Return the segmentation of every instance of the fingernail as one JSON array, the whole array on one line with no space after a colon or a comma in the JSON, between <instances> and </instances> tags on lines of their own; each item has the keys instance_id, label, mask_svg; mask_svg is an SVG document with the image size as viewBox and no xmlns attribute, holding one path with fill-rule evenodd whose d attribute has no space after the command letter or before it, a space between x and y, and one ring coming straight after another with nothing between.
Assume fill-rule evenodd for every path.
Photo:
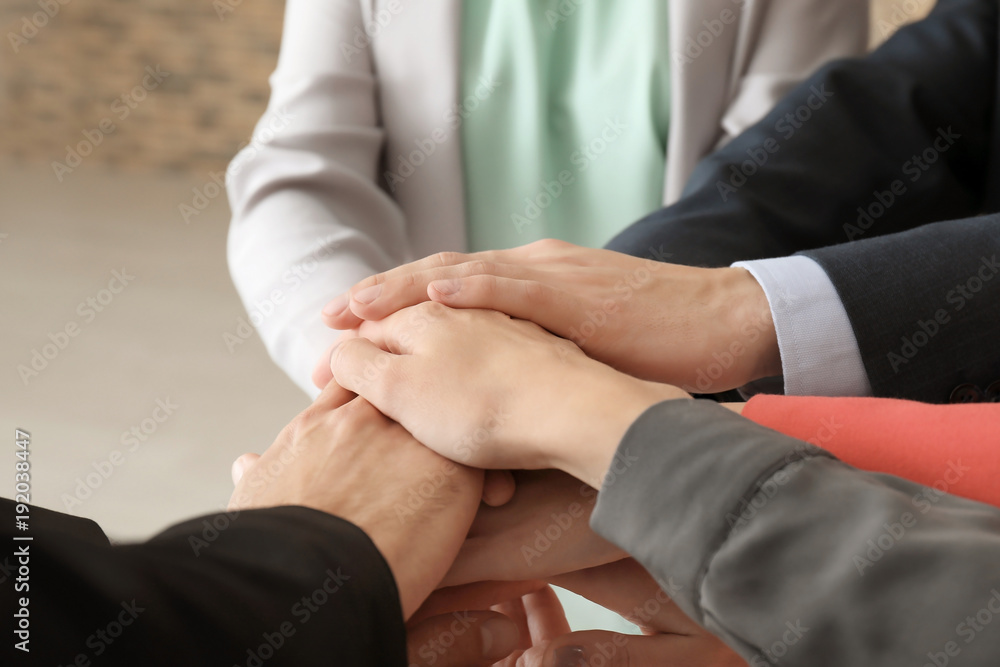
<instances>
[{"instance_id":1,"label":"fingernail","mask_svg":"<svg viewBox=\"0 0 1000 667\"><path fill-rule=\"evenodd\" d=\"M348 295L344 294L332 300L326 304L322 310L323 314L330 317L338 315L346 309L349 302Z\"/></svg>"},{"instance_id":2,"label":"fingernail","mask_svg":"<svg viewBox=\"0 0 1000 667\"><path fill-rule=\"evenodd\" d=\"M450 296L458 293L461 288L461 281L456 279L433 281L430 286L439 293L446 296Z\"/></svg>"},{"instance_id":3,"label":"fingernail","mask_svg":"<svg viewBox=\"0 0 1000 667\"><path fill-rule=\"evenodd\" d=\"M554 667L586 667L586 652L583 646L577 645L569 645L558 648L554 653Z\"/></svg>"},{"instance_id":4,"label":"fingernail","mask_svg":"<svg viewBox=\"0 0 1000 667\"><path fill-rule=\"evenodd\" d=\"M505 618L489 618L479 627L482 639L482 654L484 658L494 661L498 661L506 657L518 648L520 638L518 629L513 622Z\"/></svg>"},{"instance_id":5,"label":"fingernail","mask_svg":"<svg viewBox=\"0 0 1000 667\"><path fill-rule=\"evenodd\" d=\"M244 473L244 466L241 458L234 461L231 468L231 472L232 480L234 485L238 484Z\"/></svg>"},{"instance_id":6,"label":"fingernail","mask_svg":"<svg viewBox=\"0 0 1000 667\"><path fill-rule=\"evenodd\" d=\"M374 285L361 290L353 295L354 300L362 304L369 304L378 298L382 290L382 285Z\"/></svg>"}]
</instances>

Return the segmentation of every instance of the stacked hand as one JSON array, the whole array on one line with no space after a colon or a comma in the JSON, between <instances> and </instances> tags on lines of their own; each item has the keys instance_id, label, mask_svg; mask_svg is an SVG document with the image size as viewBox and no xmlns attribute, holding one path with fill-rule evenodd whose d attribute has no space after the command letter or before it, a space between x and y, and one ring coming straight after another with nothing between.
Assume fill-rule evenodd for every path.
<instances>
[{"instance_id":1,"label":"stacked hand","mask_svg":"<svg viewBox=\"0 0 1000 667\"><path fill-rule=\"evenodd\" d=\"M322 361L314 377L325 389L313 406L297 418L261 458L246 454L234 464L235 508L298 503L342 516L365 530L385 557L396 578L409 627L411 664L489 664L505 657L508 664L575 665L613 646L634 664L744 665L740 659L676 608L640 566L589 529L589 517L604 476L619 463L615 452L628 427L649 407L663 400L691 398L686 391L653 380L695 385L699 391L720 390L776 373L777 350L762 291L746 271L696 269L646 262L605 251L587 250L556 242L544 242L518 249L470 256L440 255L373 277L330 304L323 315L329 326L350 329ZM562 611L545 581L562 585L623 614L650 599L657 600L657 612L637 621L650 636L622 638L603 633L569 633ZM446 656L434 655L433 638L454 630L452 612L471 609L465 617L480 632L463 632ZM718 349L728 349L734 361L706 387L699 383ZM484 493L482 469L516 470L516 491L509 473L494 473ZM753 316L763 323L748 336L745 323ZM282 481L270 480L277 461Z\"/></svg>"},{"instance_id":2,"label":"stacked hand","mask_svg":"<svg viewBox=\"0 0 1000 667\"><path fill-rule=\"evenodd\" d=\"M472 254L442 253L368 278L324 307L323 319L332 329L356 329L364 321L380 320L405 307L429 300L455 308L493 309L536 324L578 345L590 356L635 377L673 384L692 392L710 393L737 387L756 379L781 374L780 359L768 301L757 281L744 268L700 269L639 259L611 251L583 248L559 241L545 240L518 248ZM321 388L330 378L325 357L317 367L313 378Z\"/></svg>"}]
</instances>

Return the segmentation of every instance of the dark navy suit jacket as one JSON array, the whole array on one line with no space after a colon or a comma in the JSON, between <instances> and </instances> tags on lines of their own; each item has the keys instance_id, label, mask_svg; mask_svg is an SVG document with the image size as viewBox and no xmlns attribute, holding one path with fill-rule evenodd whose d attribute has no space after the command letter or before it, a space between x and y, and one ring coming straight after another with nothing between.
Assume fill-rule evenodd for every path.
<instances>
[{"instance_id":1,"label":"dark navy suit jacket","mask_svg":"<svg viewBox=\"0 0 1000 667\"><path fill-rule=\"evenodd\" d=\"M611 241L609 248L641 257L670 252L674 263L723 267L735 261L784 256L801 251L818 262L830 276L850 317L874 394L937 402L980 396L1000 378L1000 219L993 213L1000 211L1000 71L998 0L941 0L927 20L905 27L869 57L831 62L790 93L766 118L698 165L680 201L637 222Z\"/></svg>"}]
</instances>

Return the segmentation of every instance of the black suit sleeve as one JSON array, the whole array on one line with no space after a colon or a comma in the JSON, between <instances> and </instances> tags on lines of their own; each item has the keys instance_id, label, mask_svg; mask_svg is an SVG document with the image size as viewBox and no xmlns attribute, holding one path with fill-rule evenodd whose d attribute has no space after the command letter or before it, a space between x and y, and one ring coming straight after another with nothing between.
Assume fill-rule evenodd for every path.
<instances>
[{"instance_id":1,"label":"black suit sleeve","mask_svg":"<svg viewBox=\"0 0 1000 667\"><path fill-rule=\"evenodd\" d=\"M389 567L365 533L344 520L304 507L287 507L206 516L174 526L143 544L112 547L91 522L31 507L31 542L13 542L13 502L2 500L4 548L15 568L6 575L4 598L14 603L24 595L30 599L30 654L11 649L13 610L4 614L5 653L14 654L14 665L159 665L212 666L406 665L405 630L396 586ZM17 591L18 548L29 547L29 591Z\"/></svg>"},{"instance_id":2,"label":"black suit sleeve","mask_svg":"<svg viewBox=\"0 0 1000 667\"><path fill-rule=\"evenodd\" d=\"M941 0L928 19L904 28L869 57L831 62L783 99L766 118L698 165L681 201L634 224L609 243L608 248L638 256L655 257L667 254L673 263L724 267L735 261L783 256L807 249L897 232L935 221L961 218L998 210L998 194L988 195L987 186L1000 181L1000 174L991 169L991 156L1000 155L993 129L996 111L998 6L996 0Z\"/></svg>"},{"instance_id":3,"label":"black suit sleeve","mask_svg":"<svg viewBox=\"0 0 1000 667\"><path fill-rule=\"evenodd\" d=\"M1000 378L1000 216L994 216L928 225L902 233L802 253L818 261L835 285L852 325L874 395L902 397L933 403L947 403L953 390L964 383L985 388Z\"/></svg>"}]
</instances>

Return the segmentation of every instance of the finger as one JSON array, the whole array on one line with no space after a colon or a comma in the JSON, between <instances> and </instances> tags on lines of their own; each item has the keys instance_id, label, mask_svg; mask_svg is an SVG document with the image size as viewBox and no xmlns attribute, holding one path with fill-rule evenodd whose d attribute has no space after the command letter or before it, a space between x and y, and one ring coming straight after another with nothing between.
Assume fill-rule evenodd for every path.
<instances>
[{"instance_id":1,"label":"finger","mask_svg":"<svg viewBox=\"0 0 1000 667\"><path fill-rule=\"evenodd\" d=\"M317 361L312 374L312 381L315 386L320 389L324 389L333 377L330 368L330 360L332 352L340 343L347 339L357 337L358 335L357 331L353 329L341 333L337 340L328 347Z\"/></svg>"},{"instance_id":2,"label":"finger","mask_svg":"<svg viewBox=\"0 0 1000 667\"><path fill-rule=\"evenodd\" d=\"M618 665L683 665L693 667L726 667L746 664L732 661L741 659L712 635L687 636L667 634L659 634L650 636L630 635L603 631L586 631L567 634L526 652L520 662L527 667L584 667L595 664Z\"/></svg>"},{"instance_id":3,"label":"finger","mask_svg":"<svg viewBox=\"0 0 1000 667\"><path fill-rule=\"evenodd\" d=\"M577 321L585 306L573 295L542 282L487 275L477 275L452 280L431 282L426 289L431 300L455 308L476 308L499 311L518 319L532 321L554 333L567 337L570 329L579 324Z\"/></svg>"},{"instance_id":4,"label":"finger","mask_svg":"<svg viewBox=\"0 0 1000 667\"><path fill-rule=\"evenodd\" d=\"M361 320L350 308L353 295L373 286L380 285L389 280L402 279L412 274L416 274L432 269L455 265L465 262L476 255L451 252L441 252L369 277L357 283L347 291L335 297L324 306L321 316L326 325L336 329L345 329L357 327Z\"/></svg>"},{"instance_id":5,"label":"finger","mask_svg":"<svg viewBox=\"0 0 1000 667\"><path fill-rule=\"evenodd\" d=\"M541 589L547 585L541 581L501 582L482 581L466 585L444 588L434 591L411 618L412 622L440 614L469 609L479 609L488 608L500 603L519 598L524 595Z\"/></svg>"},{"instance_id":6,"label":"finger","mask_svg":"<svg viewBox=\"0 0 1000 667\"><path fill-rule=\"evenodd\" d=\"M561 603L551 586L547 586L539 591L526 595L522 599L527 614L528 626L531 635L532 645L537 645L569 633L571 630Z\"/></svg>"},{"instance_id":7,"label":"finger","mask_svg":"<svg viewBox=\"0 0 1000 667\"><path fill-rule=\"evenodd\" d=\"M519 649L529 649L532 645L531 634L528 625L527 613L524 604L523 598L517 598L493 606L491 609L500 613L512 620L516 625L519 631Z\"/></svg>"},{"instance_id":8,"label":"finger","mask_svg":"<svg viewBox=\"0 0 1000 667\"><path fill-rule=\"evenodd\" d=\"M334 379L327 387L339 386L363 397L389 418L396 419L393 409L392 397L386 388L389 384L386 379L387 375L398 376L399 366L409 358L395 355L384 351L365 338L356 338L344 342L334 350L331 359L331 369Z\"/></svg>"},{"instance_id":9,"label":"finger","mask_svg":"<svg viewBox=\"0 0 1000 667\"><path fill-rule=\"evenodd\" d=\"M521 639L516 624L501 614L493 611L470 611L431 617L409 627L407 633L408 664L423 667L484 667L504 658L517 649Z\"/></svg>"},{"instance_id":10,"label":"finger","mask_svg":"<svg viewBox=\"0 0 1000 667\"><path fill-rule=\"evenodd\" d=\"M238 484L247 470L255 464L261 455L254 453L245 453L236 459L233 463L231 469L232 480L234 485Z\"/></svg>"},{"instance_id":11,"label":"finger","mask_svg":"<svg viewBox=\"0 0 1000 667\"><path fill-rule=\"evenodd\" d=\"M431 269L387 280L380 284L372 285L353 293L349 308L357 316L366 320L378 320L402 309L428 300L429 296L427 286L433 282L447 282L471 276L486 275L524 280L540 280L552 276L531 265L520 265L491 261L481 257L474 260L451 266Z\"/></svg>"},{"instance_id":12,"label":"finger","mask_svg":"<svg viewBox=\"0 0 1000 667\"><path fill-rule=\"evenodd\" d=\"M351 308L354 295L368 288L397 280L409 281L411 276L425 272L480 261L532 267L549 261L572 262L579 247L568 243L551 239L540 241L510 249L485 251L469 254L450 252L441 252L369 277L359 282L346 292L334 298L324 307L322 316L327 325L339 329L350 329L358 326L358 318ZM417 303L426 299L426 292L414 296ZM413 281L426 286L427 282Z\"/></svg>"},{"instance_id":13,"label":"finger","mask_svg":"<svg viewBox=\"0 0 1000 667\"><path fill-rule=\"evenodd\" d=\"M313 409L324 411L332 411L346 404L356 397L356 392L341 385L336 382L329 382L323 389L312 405Z\"/></svg>"},{"instance_id":14,"label":"finger","mask_svg":"<svg viewBox=\"0 0 1000 667\"><path fill-rule=\"evenodd\" d=\"M514 476L510 471L504 470L487 470L485 473L483 494L482 501L487 505L493 507L498 507L507 504L513 497L516 491L516 484Z\"/></svg>"},{"instance_id":15,"label":"finger","mask_svg":"<svg viewBox=\"0 0 1000 667\"><path fill-rule=\"evenodd\" d=\"M330 328L341 330L353 329L360 325L362 320L355 315L349 307L350 297L349 293L346 292L332 299L325 304L320 314L322 321Z\"/></svg>"}]
</instances>

